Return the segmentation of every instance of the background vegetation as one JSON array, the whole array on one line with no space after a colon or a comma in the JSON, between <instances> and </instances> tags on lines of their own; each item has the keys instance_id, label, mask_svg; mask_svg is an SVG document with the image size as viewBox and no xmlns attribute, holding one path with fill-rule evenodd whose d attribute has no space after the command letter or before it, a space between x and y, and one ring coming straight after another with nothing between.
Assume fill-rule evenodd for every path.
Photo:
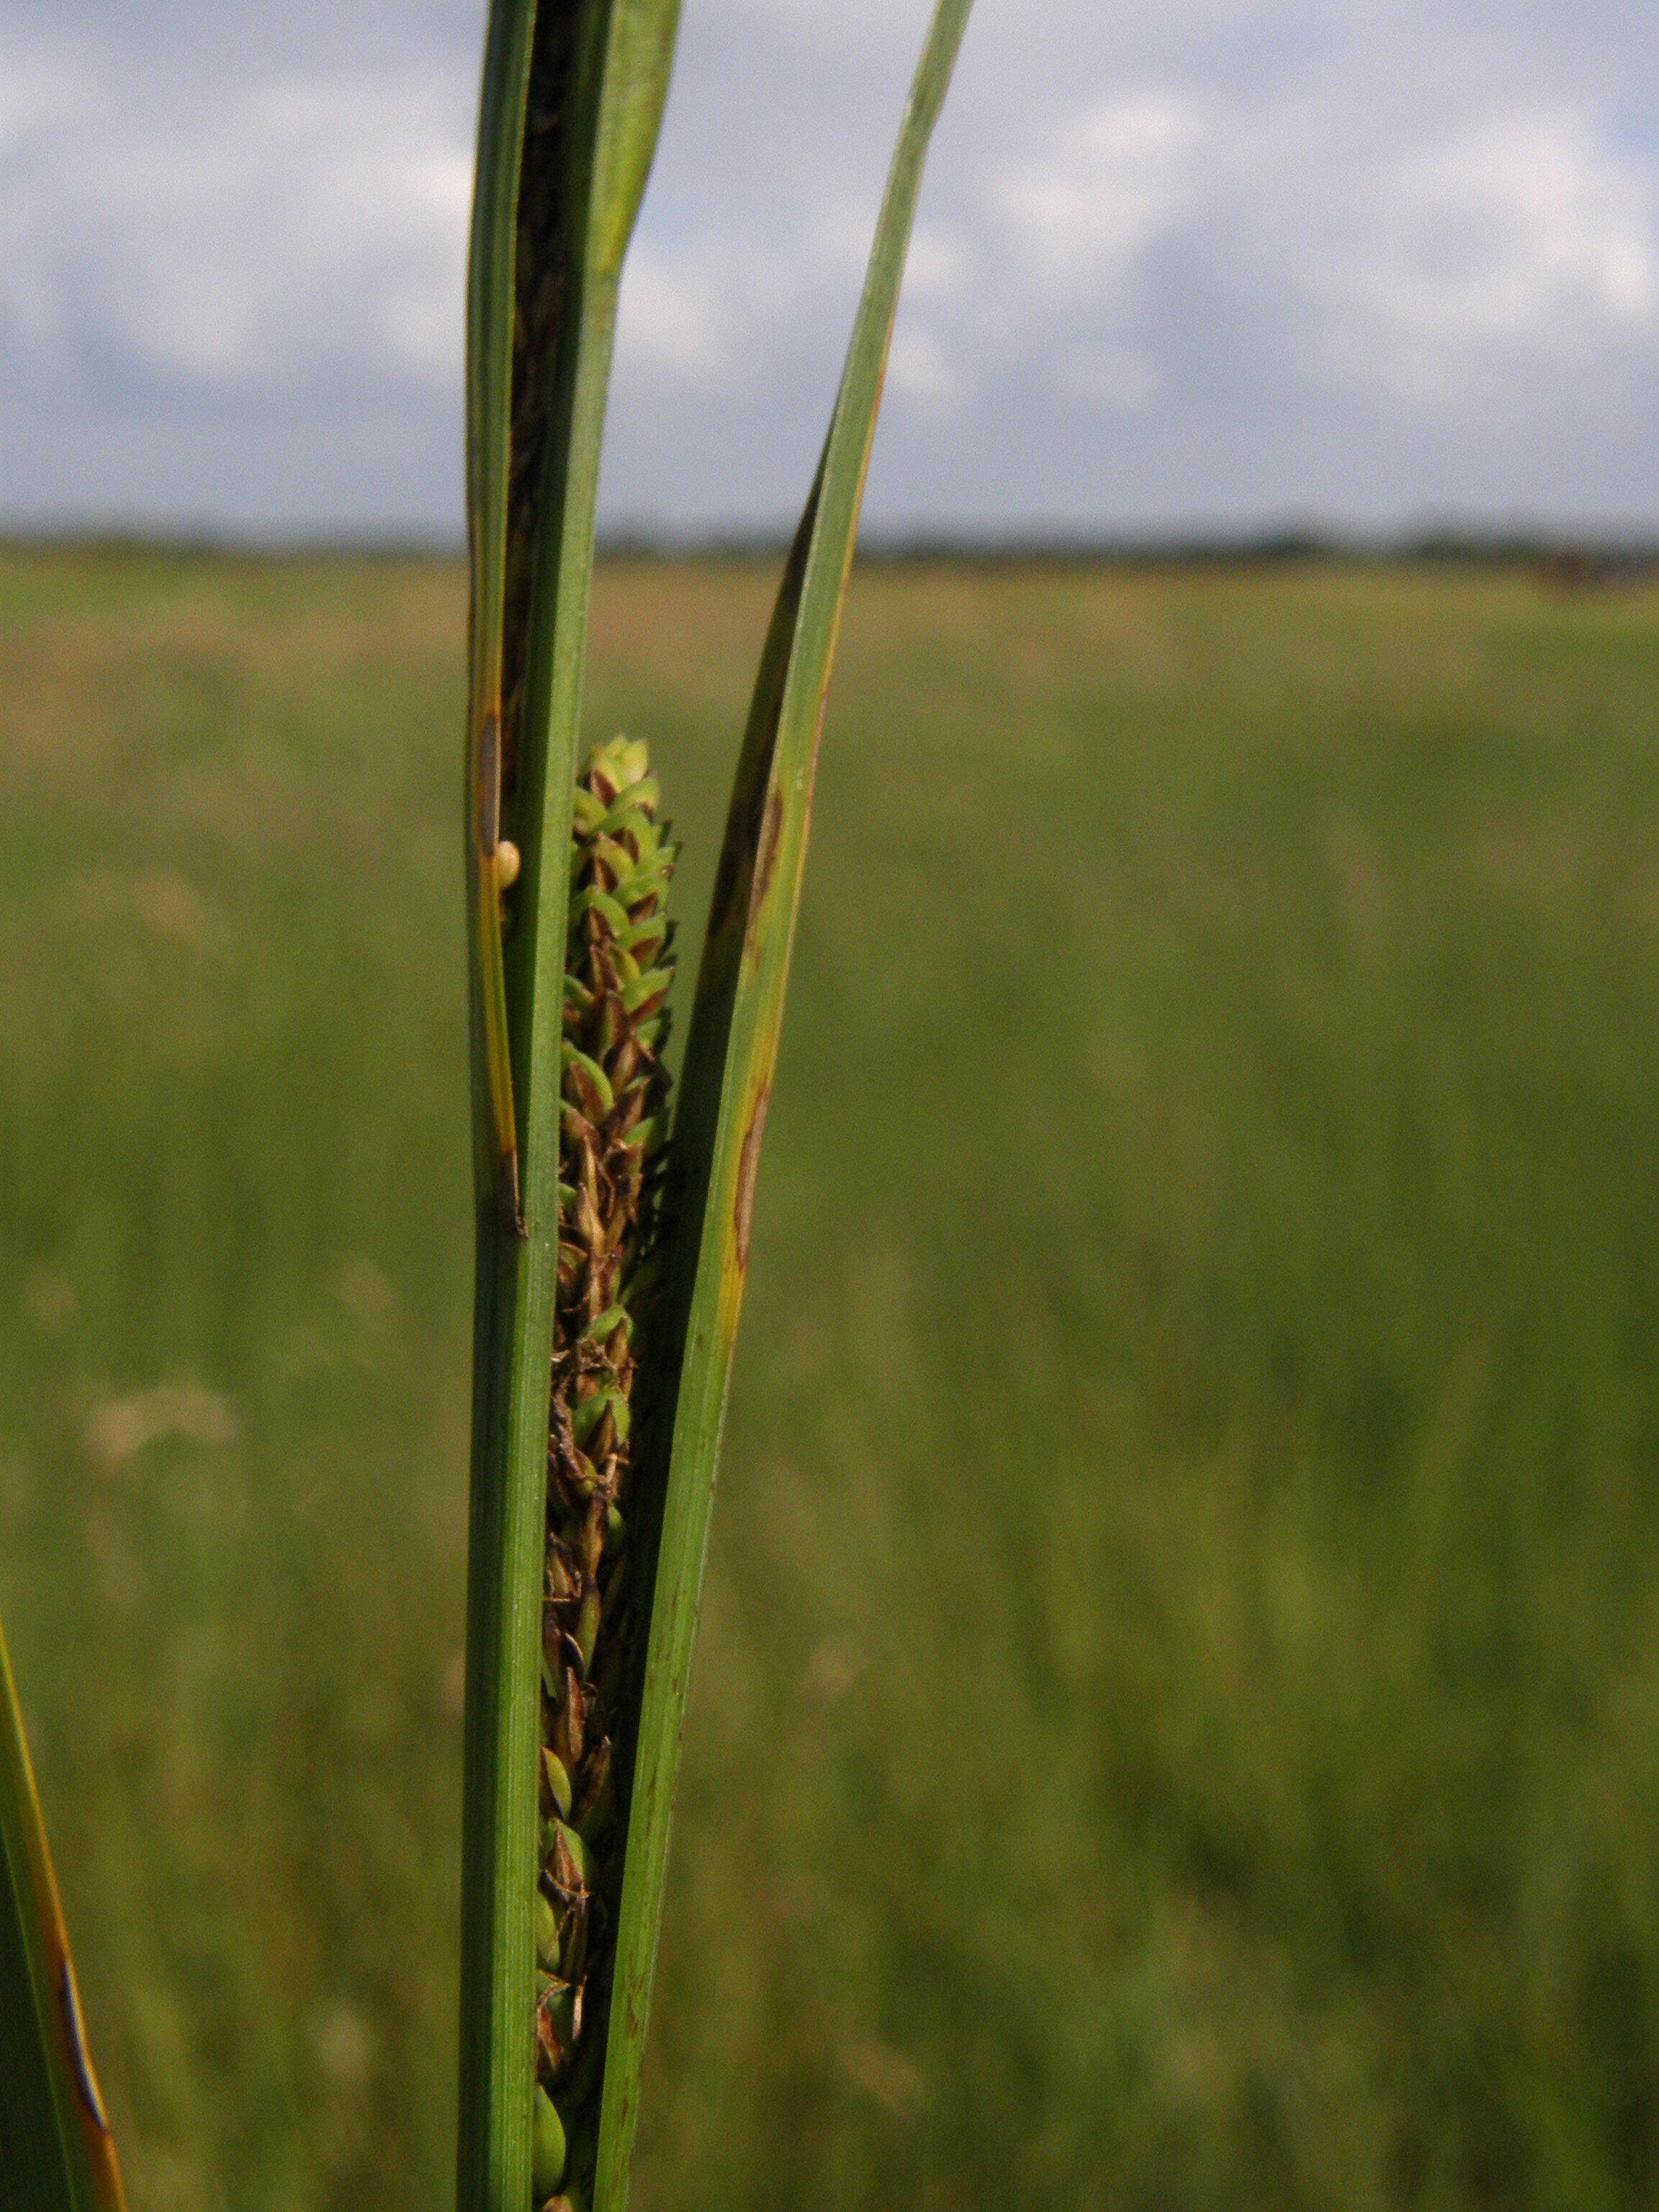
<instances>
[{"instance_id":1,"label":"background vegetation","mask_svg":"<svg viewBox=\"0 0 1659 2212\"><path fill-rule=\"evenodd\" d=\"M1270 569L865 570L854 583L768 1147L682 1793L641 2153L641 2207L1419 2208L1637 2206L1659 2171L1659 587L1560 591L1522 571L1287 564ZM459 821L463 580L447 564L31 550L0 555L0 1577L99 2057L138 2212L441 2205L452 2156L470 1237ZM773 574L762 565L630 562L600 576L590 721L649 736L687 843L681 914L699 915Z\"/></svg>"}]
</instances>

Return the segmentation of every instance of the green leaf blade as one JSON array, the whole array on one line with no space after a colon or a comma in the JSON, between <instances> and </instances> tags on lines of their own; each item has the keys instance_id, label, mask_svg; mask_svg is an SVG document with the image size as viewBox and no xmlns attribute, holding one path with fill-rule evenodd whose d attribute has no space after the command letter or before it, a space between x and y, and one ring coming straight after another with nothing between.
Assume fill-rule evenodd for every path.
<instances>
[{"instance_id":1,"label":"green leaf blade","mask_svg":"<svg viewBox=\"0 0 1659 2212\"><path fill-rule=\"evenodd\" d=\"M516 213L535 0L496 0L489 13L484 52L468 277L466 327L466 482L470 556L469 697L465 754L466 846L476 1174L481 1192L496 1193L517 1141L508 1054L502 940L494 872L499 795L501 665L507 541Z\"/></svg>"},{"instance_id":2,"label":"green leaf blade","mask_svg":"<svg viewBox=\"0 0 1659 2212\"><path fill-rule=\"evenodd\" d=\"M593 2212L625 2212L667 1859L670 1822L729 1379L747 1273L750 1218L806 854L818 745L904 263L927 148L960 45L971 0L938 0L891 166L845 369L817 479L785 568L742 747L689 1034L672 1152L675 1225L666 1261L662 1313L648 1352L650 1449L667 1460L655 1544L654 1594L633 1773Z\"/></svg>"},{"instance_id":3,"label":"green leaf blade","mask_svg":"<svg viewBox=\"0 0 1659 2212\"><path fill-rule=\"evenodd\" d=\"M3 1630L0 1628L0 2212L125 2212L125 2199L108 2120L90 2057L64 1918Z\"/></svg>"}]
</instances>

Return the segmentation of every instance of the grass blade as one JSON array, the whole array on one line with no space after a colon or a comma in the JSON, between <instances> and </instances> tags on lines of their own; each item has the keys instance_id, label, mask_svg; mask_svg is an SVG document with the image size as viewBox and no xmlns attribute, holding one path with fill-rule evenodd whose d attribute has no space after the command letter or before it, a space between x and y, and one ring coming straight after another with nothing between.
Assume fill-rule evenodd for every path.
<instances>
[{"instance_id":1,"label":"grass blade","mask_svg":"<svg viewBox=\"0 0 1659 2212\"><path fill-rule=\"evenodd\" d=\"M125 2200L106 2115L90 2059L61 1905L3 1631L0 1629L0 2207L6 2212L125 2212Z\"/></svg>"},{"instance_id":2,"label":"grass blade","mask_svg":"<svg viewBox=\"0 0 1659 2212\"><path fill-rule=\"evenodd\" d=\"M806 848L818 743L895 315L926 152L960 43L971 0L939 0L902 126L842 380L817 479L790 554L765 647L738 770L693 1010L673 1138L674 1220L661 1322L650 1354L650 1449L660 1494L660 1443L667 1440L667 1480L657 1543L655 1585L632 1786L593 2212L624 2212L665 1872L672 1805L729 1376L747 1271L750 1212L777 1049Z\"/></svg>"},{"instance_id":3,"label":"grass blade","mask_svg":"<svg viewBox=\"0 0 1659 2212\"><path fill-rule=\"evenodd\" d=\"M557 1128L568 853L592 565L598 472L622 263L655 147L678 26L678 0L494 0L487 37L469 295L468 475L472 577L466 800L477 1211L475 1363L464 1800L460 2120L457 2185L462 2212L522 2212L530 2201L539 1595L557 1231ZM508 850L518 868L510 935L502 927Z\"/></svg>"}]
</instances>

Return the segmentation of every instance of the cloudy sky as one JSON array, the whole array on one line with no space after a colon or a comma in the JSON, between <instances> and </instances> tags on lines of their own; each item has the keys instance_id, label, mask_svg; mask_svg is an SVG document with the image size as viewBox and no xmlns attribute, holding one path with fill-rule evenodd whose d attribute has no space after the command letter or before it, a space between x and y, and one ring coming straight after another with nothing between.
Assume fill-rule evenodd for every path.
<instances>
[{"instance_id":1,"label":"cloudy sky","mask_svg":"<svg viewBox=\"0 0 1659 2212\"><path fill-rule=\"evenodd\" d=\"M1382 529L1436 521L1659 528L1659 9L1635 0L978 0L925 191L868 507L878 529L1111 532L1311 523ZM460 301L483 0L0 0L0 523L90 521L303 536L343 532L457 536L460 526ZM604 489L610 526L696 532L780 526L799 504L821 435L926 0L686 0L676 87L627 282Z\"/></svg>"}]
</instances>

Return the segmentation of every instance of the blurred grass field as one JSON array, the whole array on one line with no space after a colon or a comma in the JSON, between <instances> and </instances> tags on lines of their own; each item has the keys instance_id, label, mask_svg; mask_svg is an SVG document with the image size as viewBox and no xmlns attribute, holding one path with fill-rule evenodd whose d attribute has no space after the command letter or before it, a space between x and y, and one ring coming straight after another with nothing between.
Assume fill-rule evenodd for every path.
<instances>
[{"instance_id":1,"label":"blurred grass field","mask_svg":"<svg viewBox=\"0 0 1659 2212\"><path fill-rule=\"evenodd\" d=\"M640 2209L1572 2208L1650 2204L1659 2165L1659 590L1553 595L1522 573L1294 565L1252 572L863 570L854 583L764 1169L686 1753L636 2195ZM459 799L464 581L447 564L12 550L0 556L0 1583L135 2212L441 2206L451 2192L470 1240ZM651 738L687 845L679 912L694 945L771 577L761 566L634 562L599 578L590 721Z\"/></svg>"}]
</instances>

